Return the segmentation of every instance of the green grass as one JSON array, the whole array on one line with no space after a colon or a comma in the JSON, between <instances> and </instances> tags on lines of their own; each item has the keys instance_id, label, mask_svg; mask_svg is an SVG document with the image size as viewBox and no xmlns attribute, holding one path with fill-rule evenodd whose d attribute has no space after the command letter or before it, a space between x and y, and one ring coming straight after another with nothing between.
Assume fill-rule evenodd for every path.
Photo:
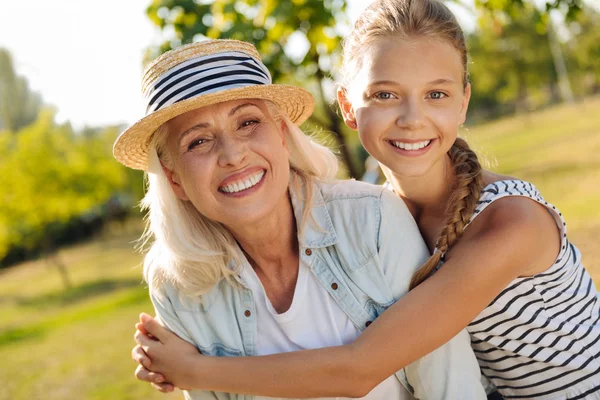
<instances>
[{"instance_id":1,"label":"green grass","mask_svg":"<svg viewBox=\"0 0 600 400\"><path fill-rule=\"evenodd\" d=\"M600 97L594 97L572 105L562 105L518 117L509 118L478 126L468 128L464 135L477 151L487 159L492 170L530 181L537 187L545 198L561 210L566 220L571 241L581 249L584 263L596 281L600 283L600 188L600 106Z\"/></svg>"},{"instance_id":2,"label":"green grass","mask_svg":"<svg viewBox=\"0 0 600 400\"><path fill-rule=\"evenodd\" d=\"M162 399L166 397L136 380L133 374L135 366L129 355L133 344L134 325L140 312L153 310L141 278L140 255L134 252L132 243L139 235L139 224L108 238L98 238L88 243L61 250L59 255L68 267L73 286L70 290L64 290L58 272L43 260L23 264L0 273L0 378L0 400L39 399ZM183 398L179 392L166 398Z\"/></svg>"},{"instance_id":3,"label":"green grass","mask_svg":"<svg viewBox=\"0 0 600 400\"><path fill-rule=\"evenodd\" d=\"M74 287L65 291L57 271L43 260L28 263L0 272L0 395L0 400L39 399L161 399L165 397L133 377L135 365L129 355L134 342L132 337L138 314L143 311L152 312L152 307L141 279L141 256L133 251L133 241L139 236L140 226L134 224L86 243L61 250L59 254L69 271ZM524 116L472 127L466 132L467 139L492 162L492 169L533 182L547 199L562 210L569 225L570 239L582 250L584 263L596 281L600 282L600 115L600 97L572 106L561 106ZM180 392L166 398L182 398Z\"/></svg>"}]
</instances>

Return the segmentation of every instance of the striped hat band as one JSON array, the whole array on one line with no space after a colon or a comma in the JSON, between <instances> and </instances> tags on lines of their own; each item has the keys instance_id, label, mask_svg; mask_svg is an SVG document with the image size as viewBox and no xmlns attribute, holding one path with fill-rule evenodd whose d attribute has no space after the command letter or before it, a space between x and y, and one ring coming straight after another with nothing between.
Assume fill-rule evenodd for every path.
<instances>
[{"instance_id":1,"label":"striped hat band","mask_svg":"<svg viewBox=\"0 0 600 400\"><path fill-rule=\"evenodd\" d=\"M199 96L224 90L259 85L268 85L272 83L271 75L266 67L262 63L245 53L236 51L231 51L192 58L175 66L164 73L148 86L143 95L147 104L146 111L147 115L179 102Z\"/></svg>"}]
</instances>

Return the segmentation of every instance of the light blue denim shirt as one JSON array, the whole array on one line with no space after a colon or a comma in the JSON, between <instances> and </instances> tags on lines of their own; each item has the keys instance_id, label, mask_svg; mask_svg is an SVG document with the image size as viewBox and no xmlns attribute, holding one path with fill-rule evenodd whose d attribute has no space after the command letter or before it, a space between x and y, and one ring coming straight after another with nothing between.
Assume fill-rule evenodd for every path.
<instances>
[{"instance_id":1,"label":"light blue denim shirt","mask_svg":"<svg viewBox=\"0 0 600 400\"><path fill-rule=\"evenodd\" d=\"M415 222L401 199L382 187L354 181L336 181L325 183L315 183L310 215L298 236L301 258L310 268L324 288L333 297L356 327L362 331L388 307L408 291L411 276L429 255ZM182 338L195 345L204 355L223 356L251 356L256 354L257 325L254 299L251 292L240 280L237 286L222 280L199 301L181 301L175 288L165 284L162 295L151 293L156 312L163 324ZM445 345L396 373L397 378L418 399L486 399L485 393L480 383L480 370L471 348L468 334L464 330ZM187 399L251 400L253 396L248 395L195 391L185 392ZM300 225L305 204L294 194L290 193L296 219ZM245 260L243 268L251 266Z\"/></svg>"}]
</instances>

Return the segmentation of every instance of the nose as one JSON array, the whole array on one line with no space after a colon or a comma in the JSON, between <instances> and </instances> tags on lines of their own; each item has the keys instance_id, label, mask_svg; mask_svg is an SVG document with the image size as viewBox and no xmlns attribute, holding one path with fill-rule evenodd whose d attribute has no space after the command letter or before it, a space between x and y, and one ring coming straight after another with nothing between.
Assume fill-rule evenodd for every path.
<instances>
[{"instance_id":1,"label":"nose","mask_svg":"<svg viewBox=\"0 0 600 400\"><path fill-rule=\"evenodd\" d=\"M416 97L410 97L404 102L400 106L400 111L397 119L396 124L400 127L408 129L415 129L420 128L424 125L425 117L425 110L423 109L424 105L420 99Z\"/></svg>"},{"instance_id":2,"label":"nose","mask_svg":"<svg viewBox=\"0 0 600 400\"><path fill-rule=\"evenodd\" d=\"M218 162L219 166L224 168L229 167L237 167L241 165L246 161L248 154L248 150L246 141L224 135L219 142L219 151Z\"/></svg>"}]
</instances>

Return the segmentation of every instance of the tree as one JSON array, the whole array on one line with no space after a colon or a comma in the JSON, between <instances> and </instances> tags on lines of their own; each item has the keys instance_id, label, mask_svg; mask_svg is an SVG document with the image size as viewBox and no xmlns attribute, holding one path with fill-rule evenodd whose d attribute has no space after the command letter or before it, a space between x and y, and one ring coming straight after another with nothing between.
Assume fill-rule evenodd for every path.
<instances>
[{"instance_id":1,"label":"tree","mask_svg":"<svg viewBox=\"0 0 600 400\"><path fill-rule=\"evenodd\" d=\"M583 10L569 25L569 29L572 35L567 42L567 46L570 56L570 69L573 70L579 79L576 84L579 94L600 93L600 28L600 13L590 7Z\"/></svg>"},{"instance_id":2,"label":"tree","mask_svg":"<svg viewBox=\"0 0 600 400\"><path fill-rule=\"evenodd\" d=\"M40 111L42 105L42 101L40 95L29 90L27 82L24 77L18 76L15 71L10 53L6 50L0 48L0 130L5 130L15 132L35 121Z\"/></svg>"},{"instance_id":3,"label":"tree","mask_svg":"<svg viewBox=\"0 0 600 400\"><path fill-rule=\"evenodd\" d=\"M318 109L309 121L331 133L337 144L350 176L358 177L360 172L355 164L344 133L343 124L331 104L333 100L332 94L327 95L327 90L333 87L331 76L332 69L337 69L339 60L341 33L334 28L338 23L346 24L345 1L339 0L234 0L212 1L177 0L153 0L147 9L147 14L151 21L165 32L173 32L159 47L148 49L147 58L151 59L168 50L181 44L190 43L202 37L238 39L254 43L276 82L298 84L312 91L316 98Z\"/></svg>"},{"instance_id":4,"label":"tree","mask_svg":"<svg viewBox=\"0 0 600 400\"><path fill-rule=\"evenodd\" d=\"M533 1L521 0L475 0L475 6L477 9L490 11L495 14L502 14L510 19L514 19L519 18L519 14L526 8L532 5ZM569 20L573 20L581 11L583 7L582 0L543 0L543 2L534 2L541 5L545 15L546 14L553 10L559 10L563 12ZM460 4L463 0L458 0Z\"/></svg>"},{"instance_id":5,"label":"tree","mask_svg":"<svg viewBox=\"0 0 600 400\"><path fill-rule=\"evenodd\" d=\"M105 128L93 134L84 135L73 131L68 124L55 124L53 111L45 109L37 120L13 135L0 135L0 185L2 192L0 199L0 262L12 248L18 247L30 251L41 251L58 270L66 287L71 287L65 266L55 253L60 237L64 235L65 226L78 220L102 215L97 210L117 192L125 190L130 183L126 170L112 158L112 144L118 132L118 128Z\"/></svg>"},{"instance_id":6,"label":"tree","mask_svg":"<svg viewBox=\"0 0 600 400\"><path fill-rule=\"evenodd\" d=\"M558 101L560 97L558 89L557 80L545 24L546 15L531 5L524 5L518 15L512 19L503 19L495 15L485 12L480 15L478 30L467 38L470 55L469 68L472 80L472 102L474 111L488 108L486 117L509 111L526 111L533 107L532 101L537 97L539 103L545 104L550 101Z\"/></svg>"}]
</instances>

